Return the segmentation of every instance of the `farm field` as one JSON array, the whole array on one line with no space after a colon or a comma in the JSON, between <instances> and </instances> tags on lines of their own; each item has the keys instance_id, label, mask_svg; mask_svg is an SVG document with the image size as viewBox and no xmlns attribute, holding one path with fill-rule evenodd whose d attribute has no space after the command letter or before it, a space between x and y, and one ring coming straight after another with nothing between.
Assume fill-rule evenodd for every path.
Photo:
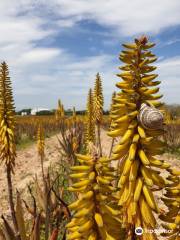
<instances>
[{"instance_id":1,"label":"farm field","mask_svg":"<svg viewBox=\"0 0 180 240\"><path fill-rule=\"evenodd\" d=\"M25 192L27 186L33 179L36 174L41 176L41 165L39 157L38 159L38 154L36 140L36 135L32 138L35 139L28 144L24 146L24 143L21 143L19 148L20 148L17 152L17 163L15 169L16 173L14 177L14 187L19 189L20 191ZM45 139L45 162L44 166L47 172L48 166L55 164L59 163L61 158L61 154L59 150L60 147L57 138L60 135L56 134L52 135L54 136L50 136ZM3 194L1 196L1 201L0 212L7 211L8 213L7 198L6 188L5 171L2 165L0 168L0 190ZM103 151L103 155L108 156L110 151L111 145L111 138L107 136L106 131L103 129L101 133L101 138ZM158 158L161 158L172 164L174 167L178 167L180 159L180 156L175 153L174 154L167 152L162 155L158 156ZM38 117L39 120L44 117ZM105 121L107 121L107 117L105 117ZM48 122L48 117L46 117L46 118ZM113 163L116 165L116 161ZM52 120L52 118L49 119Z\"/></svg>"},{"instance_id":2,"label":"farm field","mask_svg":"<svg viewBox=\"0 0 180 240\"><path fill-rule=\"evenodd\" d=\"M41 162L38 155L37 140L37 136L36 132L39 123L43 123L46 128L47 135L45 139L45 149L44 168L46 173L49 167L57 166L61 161L62 155L60 150L61 146L59 144L58 140L61 136L61 134L58 134L58 130L57 121L55 120L55 116L32 116L27 117L17 117L16 122L17 120L18 132L24 136L23 138L19 138L18 143L18 148L16 161L15 174L13 177L13 187L21 193L21 197L29 201L28 190L27 186L33 182L36 175L42 180ZM172 121L172 122L168 120L167 127L168 131L165 136L166 141L169 143L169 147L165 151L163 154L158 156L158 159L161 159L165 161L175 168L179 167L180 156L177 150L177 146L179 146L180 133L175 129L179 129L179 121ZM6 175L4 167L0 165L0 190L1 194L0 199L1 204L0 207L0 212L3 212L7 219L11 219L11 215L7 200L6 179ZM101 138L103 155L108 157L111 149L112 140L107 134L107 130L110 123L109 116L104 116L102 125L101 134ZM155 195L156 200L162 210L165 211L166 207L161 200L161 197L163 197L163 191L157 191ZM117 167L118 161L111 162L112 166ZM167 171L160 175L164 176L162 177L167 177L168 173ZM81 121L85 120L83 116L80 116ZM158 239L165 239L159 236ZM157 227L161 228L160 223ZM118 141L116 139L114 146ZM72 164L68 163L69 167ZM176 127L171 126L175 124ZM25 123L27 127L24 127Z\"/></svg>"}]
</instances>

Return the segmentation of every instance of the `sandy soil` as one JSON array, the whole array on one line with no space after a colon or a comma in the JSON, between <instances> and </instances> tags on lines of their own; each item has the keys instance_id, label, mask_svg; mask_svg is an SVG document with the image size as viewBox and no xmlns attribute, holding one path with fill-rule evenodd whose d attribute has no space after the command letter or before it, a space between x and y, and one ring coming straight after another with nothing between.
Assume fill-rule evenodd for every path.
<instances>
[{"instance_id":1,"label":"sandy soil","mask_svg":"<svg viewBox=\"0 0 180 240\"><path fill-rule=\"evenodd\" d=\"M22 150L18 150L17 154L15 171L15 175L13 177L14 190L15 189L17 188L20 192L21 191L25 190L28 183L32 180L35 175L35 174L40 175L41 173L41 167L40 160L38 157L36 144L35 143L30 146ZM44 165L44 167L46 170L48 166L56 162L60 159L60 157L58 149L59 146L56 135L46 139L45 143L46 145L45 155L46 154ZM9 215L9 210L7 207L7 187L5 170L3 166L1 164L0 169L0 215L5 212Z\"/></svg>"}]
</instances>

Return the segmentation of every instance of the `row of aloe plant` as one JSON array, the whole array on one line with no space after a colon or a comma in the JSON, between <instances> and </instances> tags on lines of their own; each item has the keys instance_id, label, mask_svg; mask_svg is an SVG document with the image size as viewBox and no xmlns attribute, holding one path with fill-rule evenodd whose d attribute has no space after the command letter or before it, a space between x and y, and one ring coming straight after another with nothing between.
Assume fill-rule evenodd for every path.
<instances>
[{"instance_id":1,"label":"row of aloe plant","mask_svg":"<svg viewBox=\"0 0 180 240\"><path fill-rule=\"evenodd\" d=\"M60 229L64 229L64 222L68 222L63 233L63 239L72 240L84 239L91 240L96 239L101 240L126 239L131 240L139 238L135 229L144 228L144 233L139 237L143 240L159 239L154 230L157 226L157 218L168 223L162 225L167 231L162 234L167 239L178 240L180 229L179 206L179 170L172 169L171 165L159 159L157 155L162 153L163 145L159 138L164 132L163 115L159 108L161 104L158 100L163 96L158 94L160 81L154 81L157 75L152 73L156 68L150 64L156 61L157 57L149 50L155 45L148 42L147 37L143 36L130 44L122 44L125 48L120 55L120 60L126 64L120 67L122 71L118 76L123 80L115 85L121 90L113 95L110 118L111 122L108 135L112 138L112 151L107 158L104 154L101 141L101 126L103 115L103 102L102 85L100 75L97 73L94 91L90 90L88 96L86 120L84 130L84 140L83 142L82 130L76 117L75 110L72 118L67 120L64 114L64 108L59 100L56 117L60 125L60 135L58 139L61 146L61 150L66 159L61 166L76 164L70 167L72 172L69 176L69 167L65 174L73 180L66 180L71 186L65 189L66 193L72 192L74 201L68 206L62 195L62 190L55 189L54 185L56 181L52 179L49 171L45 172L43 164L44 154L44 134L41 126L38 131L38 150L41 162L43 181L42 189L36 177L35 182L36 195L29 189L34 204L33 211L24 200L26 208L36 213L33 217L34 224L30 224L33 230L29 233L22 229L19 219L23 220L22 213L18 213L18 208L22 211L22 207L14 208L11 176L14 171L16 151L14 141L14 111L12 93L7 66L4 62L1 67L1 128L0 135L2 144L1 153L2 159L6 164L9 195L9 200L14 229L3 216L3 229L1 234L4 239L29 239L57 239L61 237ZM165 191L162 199L169 209L168 214L158 207L154 192ZM169 172L169 176L165 179L159 174ZM21 206L19 194L17 192L17 206ZM85 154L74 154L80 152ZM9 233L14 234L9 237Z\"/></svg>"},{"instance_id":2,"label":"row of aloe plant","mask_svg":"<svg viewBox=\"0 0 180 240\"><path fill-rule=\"evenodd\" d=\"M59 127L59 134L57 138L61 150L59 155L61 160L47 169L44 168L45 154L45 132L42 124L40 122L37 131L37 151L41 165L41 176L35 176L31 184L27 186L29 198L24 200L21 193L17 191L14 194L14 188L12 179L12 175L16 173L15 163L16 159L15 128L15 111L12 91L8 68L7 64L4 61L1 65L0 74L0 121L1 125L0 130L0 137L1 147L0 145L1 163L5 164L7 176L7 184L8 188L9 204L11 212L11 221L6 216L6 214L2 214L1 218L0 237L1 240L29 240L49 239L53 240L58 239L65 239L65 225L71 214L68 208L68 202L73 196L66 189L69 181L67 177L68 166L74 162L75 151L79 151L81 145L83 140L82 136L83 128L83 124L76 116L75 109L72 118L66 119L64 115L64 110L59 100L57 110L55 116L56 123Z\"/></svg>"}]
</instances>

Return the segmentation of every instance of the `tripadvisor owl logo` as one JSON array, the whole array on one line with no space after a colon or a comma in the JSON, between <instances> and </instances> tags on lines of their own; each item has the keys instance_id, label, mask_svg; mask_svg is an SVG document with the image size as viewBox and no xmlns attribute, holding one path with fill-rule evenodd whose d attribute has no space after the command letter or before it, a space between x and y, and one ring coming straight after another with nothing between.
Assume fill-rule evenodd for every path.
<instances>
[{"instance_id":1,"label":"tripadvisor owl logo","mask_svg":"<svg viewBox=\"0 0 180 240\"><path fill-rule=\"evenodd\" d=\"M143 234L143 230L142 227L138 227L136 228L135 229L135 234L139 236Z\"/></svg>"}]
</instances>

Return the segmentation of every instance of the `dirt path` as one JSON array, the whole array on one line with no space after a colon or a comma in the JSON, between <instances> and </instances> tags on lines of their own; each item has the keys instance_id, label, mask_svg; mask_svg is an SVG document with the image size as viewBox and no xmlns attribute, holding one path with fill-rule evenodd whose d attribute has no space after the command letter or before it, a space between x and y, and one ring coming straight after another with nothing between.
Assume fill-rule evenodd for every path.
<instances>
[{"instance_id":1,"label":"dirt path","mask_svg":"<svg viewBox=\"0 0 180 240\"><path fill-rule=\"evenodd\" d=\"M16 188L21 191L21 190L25 189L28 183L32 180L36 173L36 175L41 174L41 170L40 159L38 158L36 145L35 143L31 145L31 146L17 152L16 165L15 170L15 174L13 177L14 190ZM53 163L57 162L60 158L59 152L57 148L59 147L56 135L51 137L46 139L45 141L46 147L46 151L45 149L46 156L44 164L45 170L52 163ZM7 207L7 190L6 179L5 170L3 166L1 164L0 169L0 215L4 212L9 212L9 209Z\"/></svg>"}]
</instances>

